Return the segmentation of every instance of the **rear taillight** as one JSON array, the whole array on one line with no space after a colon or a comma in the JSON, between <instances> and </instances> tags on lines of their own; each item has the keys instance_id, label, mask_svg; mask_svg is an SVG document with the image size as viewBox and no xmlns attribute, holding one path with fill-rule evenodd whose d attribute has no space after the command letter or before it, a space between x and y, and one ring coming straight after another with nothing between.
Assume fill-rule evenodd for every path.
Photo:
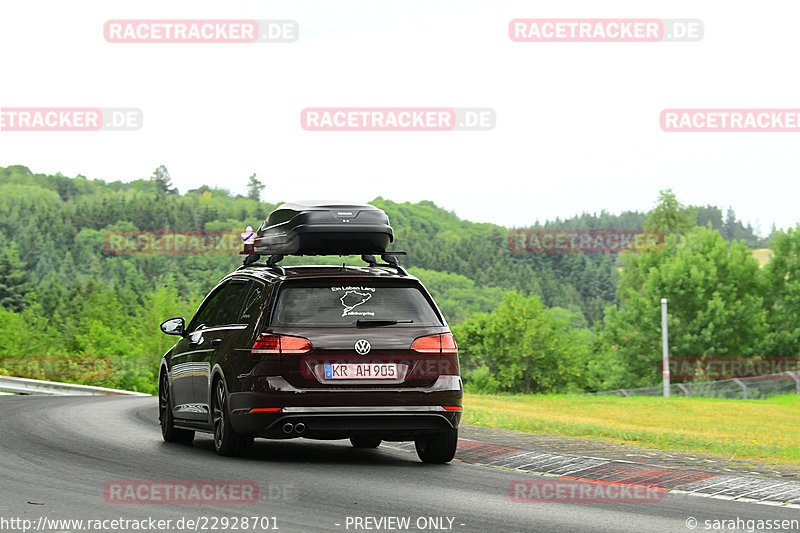
<instances>
[{"instance_id":1,"label":"rear taillight","mask_svg":"<svg viewBox=\"0 0 800 533\"><path fill-rule=\"evenodd\" d=\"M276 335L261 334L254 344L251 349L251 353L258 354L280 354L280 337Z\"/></svg>"},{"instance_id":2,"label":"rear taillight","mask_svg":"<svg viewBox=\"0 0 800 533\"><path fill-rule=\"evenodd\" d=\"M455 354L459 351L454 337L451 333L441 334L442 354Z\"/></svg>"},{"instance_id":3,"label":"rear taillight","mask_svg":"<svg viewBox=\"0 0 800 533\"><path fill-rule=\"evenodd\" d=\"M280 347L281 353L294 354L300 354L308 352L312 350L312 345L307 339L298 337L286 336L280 336Z\"/></svg>"},{"instance_id":4,"label":"rear taillight","mask_svg":"<svg viewBox=\"0 0 800 533\"><path fill-rule=\"evenodd\" d=\"M451 333L445 333L426 336L415 339L411 346L411 349L420 353L443 354L457 354L457 346L454 338Z\"/></svg>"},{"instance_id":5,"label":"rear taillight","mask_svg":"<svg viewBox=\"0 0 800 533\"><path fill-rule=\"evenodd\" d=\"M253 345L250 352L252 354L300 354L310 352L313 348L311 344L306 338L281 335L267 334L261 334Z\"/></svg>"}]
</instances>

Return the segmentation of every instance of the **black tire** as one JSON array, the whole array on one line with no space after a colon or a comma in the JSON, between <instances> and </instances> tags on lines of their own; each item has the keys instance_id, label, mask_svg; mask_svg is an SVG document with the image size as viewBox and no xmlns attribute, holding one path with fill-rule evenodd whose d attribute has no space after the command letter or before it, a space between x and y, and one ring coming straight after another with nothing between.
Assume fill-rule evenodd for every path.
<instances>
[{"instance_id":1,"label":"black tire","mask_svg":"<svg viewBox=\"0 0 800 533\"><path fill-rule=\"evenodd\" d=\"M238 456L243 454L251 448L253 443L253 436L237 434L233 429L230 423L230 416L228 408L227 393L225 384L223 379L215 380L212 392L212 414L214 426L214 446L217 453L223 456Z\"/></svg>"},{"instance_id":2,"label":"black tire","mask_svg":"<svg viewBox=\"0 0 800 533\"><path fill-rule=\"evenodd\" d=\"M443 432L437 433L420 438L415 441L416 448L418 456L422 462L440 464L450 462L454 457L457 448L458 438L458 429L451 429Z\"/></svg>"},{"instance_id":3,"label":"black tire","mask_svg":"<svg viewBox=\"0 0 800 533\"><path fill-rule=\"evenodd\" d=\"M350 438L351 443L354 448L358 448L365 449L375 448L379 447L382 441L380 438L378 438L367 436L357 436Z\"/></svg>"},{"instance_id":4,"label":"black tire","mask_svg":"<svg viewBox=\"0 0 800 533\"><path fill-rule=\"evenodd\" d=\"M159 418L163 440L167 442L176 443L188 443L192 442L195 436L195 431L175 428L170 395L169 382L166 373L162 373L159 385Z\"/></svg>"}]
</instances>

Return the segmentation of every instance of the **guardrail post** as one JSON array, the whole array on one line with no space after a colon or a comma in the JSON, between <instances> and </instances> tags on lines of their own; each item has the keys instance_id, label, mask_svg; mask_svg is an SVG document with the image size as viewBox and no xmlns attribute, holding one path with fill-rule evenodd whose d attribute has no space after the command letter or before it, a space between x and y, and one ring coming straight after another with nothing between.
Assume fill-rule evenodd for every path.
<instances>
[{"instance_id":1,"label":"guardrail post","mask_svg":"<svg viewBox=\"0 0 800 533\"><path fill-rule=\"evenodd\" d=\"M738 378L734 378L733 381L739 385L742 389L743 393L743 399L747 400L748 398L748 394L746 385Z\"/></svg>"},{"instance_id":2,"label":"guardrail post","mask_svg":"<svg viewBox=\"0 0 800 533\"><path fill-rule=\"evenodd\" d=\"M667 310L668 302L666 298L661 298L662 324L662 369L663 397L670 397L670 375L669 362L668 339L668 319Z\"/></svg>"},{"instance_id":3,"label":"guardrail post","mask_svg":"<svg viewBox=\"0 0 800 533\"><path fill-rule=\"evenodd\" d=\"M787 376L788 375L795 381L797 394L800 395L800 379L795 373L791 372L786 372Z\"/></svg>"}]
</instances>

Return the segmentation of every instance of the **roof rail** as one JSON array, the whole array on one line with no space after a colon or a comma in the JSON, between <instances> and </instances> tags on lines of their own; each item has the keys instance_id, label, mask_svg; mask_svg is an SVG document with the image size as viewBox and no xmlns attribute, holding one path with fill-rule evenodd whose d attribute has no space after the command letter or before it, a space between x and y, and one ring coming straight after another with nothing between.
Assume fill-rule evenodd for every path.
<instances>
[{"instance_id":1,"label":"roof rail","mask_svg":"<svg viewBox=\"0 0 800 533\"><path fill-rule=\"evenodd\" d=\"M362 254L361 259L365 262L372 268L394 268L400 276L408 276L408 272L404 268L400 266L396 256L401 255L407 255L406 251L389 251L379 254L384 263L379 263L373 254ZM281 254L271 254L264 265L257 262L264 253L255 252L250 254L244 259L243 264L239 269L250 267L260 267L269 268L281 275L286 275L285 269L277 264L286 257Z\"/></svg>"},{"instance_id":2,"label":"roof rail","mask_svg":"<svg viewBox=\"0 0 800 533\"><path fill-rule=\"evenodd\" d=\"M268 259L266 264L261 264L257 263L261 256L262 255L256 252L248 255L244 260L242 265L237 270L249 267L262 267L271 269L280 275L286 276L286 272L284 268L276 264L285 257L282 255L271 255Z\"/></svg>"},{"instance_id":3,"label":"roof rail","mask_svg":"<svg viewBox=\"0 0 800 533\"><path fill-rule=\"evenodd\" d=\"M399 255L407 255L407 252L403 251L389 251L381 254L381 259L386 263L378 263L374 255L368 254L363 254L360 258L373 268L382 267L394 268L400 276L407 276L408 274L404 268L400 266L396 256Z\"/></svg>"}]
</instances>

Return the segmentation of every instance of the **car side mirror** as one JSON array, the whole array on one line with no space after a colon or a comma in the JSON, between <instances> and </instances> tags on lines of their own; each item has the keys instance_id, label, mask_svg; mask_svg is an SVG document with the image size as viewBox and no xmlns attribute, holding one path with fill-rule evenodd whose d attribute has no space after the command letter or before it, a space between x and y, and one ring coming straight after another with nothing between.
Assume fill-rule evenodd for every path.
<instances>
[{"instance_id":1,"label":"car side mirror","mask_svg":"<svg viewBox=\"0 0 800 533\"><path fill-rule=\"evenodd\" d=\"M160 326L163 333L170 335L177 335L184 336L186 326L184 317L177 317L166 320L162 322Z\"/></svg>"}]
</instances>

